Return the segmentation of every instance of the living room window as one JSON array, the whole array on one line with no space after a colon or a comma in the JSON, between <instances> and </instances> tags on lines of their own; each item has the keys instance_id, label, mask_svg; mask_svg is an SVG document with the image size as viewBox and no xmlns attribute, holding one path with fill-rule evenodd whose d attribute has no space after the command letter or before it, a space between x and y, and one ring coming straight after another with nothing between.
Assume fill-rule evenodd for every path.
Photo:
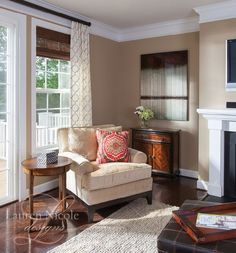
<instances>
[{"instance_id":1,"label":"living room window","mask_svg":"<svg viewBox=\"0 0 236 253\"><path fill-rule=\"evenodd\" d=\"M69 127L70 125L70 35L57 30L57 26L50 29L35 25L35 41L36 45L35 56L33 64L35 65L35 74L33 87L34 99L32 107L33 111L32 117L36 127L33 130L33 152L39 152L45 149L57 147L57 132L58 128Z\"/></svg>"},{"instance_id":2,"label":"living room window","mask_svg":"<svg viewBox=\"0 0 236 253\"><path fill-rule=\"evenodd\" d=\"M36 62L36 110L37 148L47 147L51 147L57 145L57 129L61 127L66 127L70 126L70 62L68 61L43 57L37 57Z\"/></svg>"}]
</instances>

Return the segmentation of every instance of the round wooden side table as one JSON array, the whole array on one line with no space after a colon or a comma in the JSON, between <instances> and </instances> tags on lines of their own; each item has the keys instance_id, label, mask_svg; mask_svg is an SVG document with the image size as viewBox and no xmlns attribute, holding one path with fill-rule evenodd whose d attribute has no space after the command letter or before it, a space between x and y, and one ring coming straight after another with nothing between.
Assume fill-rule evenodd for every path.
<instances>
[{"instance_id":1,"label":"round wooden side table","mask_svg":"<svg viewBox=\"0 0 236 253\"><path fill-rule=\"evenodd\" d=\"M46 164L42 165L42 164L38 162L37 158L28 159L23 161L22 164L25 173L29 175L29 203L30 223L30 227L32 226L33 222L34 211L33 198L34 177L37 176L58 176L59 178L59 200L61 204L61 212L64 212L66 208L66 199L65 201L66 193L66 172L69 171L72 160L68 158L64 157L58 157L58 162L53 164Z\"/></svg>"}]
</instances>

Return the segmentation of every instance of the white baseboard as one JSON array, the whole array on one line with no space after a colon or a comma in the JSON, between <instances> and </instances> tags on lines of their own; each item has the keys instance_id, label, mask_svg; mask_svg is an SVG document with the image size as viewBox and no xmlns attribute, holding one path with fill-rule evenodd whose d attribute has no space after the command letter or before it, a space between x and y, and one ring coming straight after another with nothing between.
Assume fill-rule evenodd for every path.
<instances>
[{"instance_id":1,"label":"white baseboard","mask_svg":"<svg viewBox=\"0 0 236 253\"><path fill-rule=\"evenodd\" d=\"M189 170L185 169L180 169L180 176L188 177L191 178L198 179L198 171Z\"/></svg>"},{"instance_id":2,"label":"white baseboard","mask_svg":"<svg viewBox=\"0 0 236 253\"><path fill-rule=\"evenodd\" d=\"M45 183L38 185L34 187L34 195L35 195L51 190L57 187L58 187L59 183L58 184L58 179L54 179L54 180L49 181ZM28 198L29 194L29 189L27 189L25 199Z\"/></svg>"},{"instance_id":3,"label":"white baseboard","mask_svg":"<svg viewBox=\"0 0 236 253\"><path fill-rule=\"evenodd\" d=\"M197 184L197 189L205 190L208 191L208 182L200 179L198 179Z\"/></svg>"}]
</instances>

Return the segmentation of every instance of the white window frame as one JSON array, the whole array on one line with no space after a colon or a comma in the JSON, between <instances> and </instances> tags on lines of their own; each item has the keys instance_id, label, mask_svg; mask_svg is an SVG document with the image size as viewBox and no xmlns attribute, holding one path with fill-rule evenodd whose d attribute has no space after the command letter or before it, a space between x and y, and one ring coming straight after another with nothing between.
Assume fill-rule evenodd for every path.
<instances>
[{"instance_id":1,"label":"white window frame","mask_svg":"<svg viewBox=\"0 0 236 253\"><path fill-rule=\"evenodd\" d=\"M56 89L48 88L37 88L36 86L36 97L37 99L37 94L47 94L48 96L47 102L46 104L46 108L42 108L38 109L36 107L36 112L34 113L37 113L37 111L45 111L48 113L50 109L53 110L60 110L60 114L62 110L70 110L70 102L68 107L62 107L61 105L62 101L62 96L60 96L60 107L54 108L49 108L49 95L54 94L58 94L63 95L61 94L66 94L70 95L70 86L68 89L60 88ZM56 72L51 71L47 71L47 65L45 65L45 71L40 71L43 72L44 72L46 83L47 85L47 73L57 73L58 75L58 82L60 83L61 74L65 74L67 75L67 73L59 71L59 70ZM37 142L36 145L36 149L37 151L41 151L46 149L57 148L58 146L57 144L53 144L47 145L41 147L37 147ZM70 124L70 118L69 120L69 126ZM68 74L69 78L70 76L70 74ZM37 105L37 101L36 99L36 103ZM47 58L49 57L44 57ZM69 115L70 117L70 114Z\"/></svg>"},{"instance_id":2,"label":"white window frame","mask_svg":"<svg viewBox=\"0 0 236 253\"><path fill-rule=\"evenodd\" d=\"M26 193L26 177L21 166L21 162L26 158L26 16L15 12L0 8L0 22L11 26L14 30L13 47L14 52L11 53L14 59L12 62L13 79L11 80L14 87L12 95L14 100L14 104L12 110L15 113L12 117L17 124L12 124L13 136L14 141L12 145L13 146L14 164L12 165L14 169L13 172L14 182L9 180L9 183L15 185L11 185L13 190L12 195L10 198L4 200L4 202L9 202L15 200L21 200L25 199Z\"/></svg>"},{"instance_id":3,"label":"white window frame","mask_svg":"<svg viewBox=\"0 0 236 253\"><path fill-rule=\"evenodd\" d=\"M37 41L36 30L37 26L63 33L67 34L71 34L71 29L66 27L62 26L35 18L32 18L32 27L31 44L32 48L31 49L31 97L31 128L32 134L31 145L32 155L35 156L39 153L42 149L36 147L36 55L36 39Z\"/></svg>"}]
</instances>

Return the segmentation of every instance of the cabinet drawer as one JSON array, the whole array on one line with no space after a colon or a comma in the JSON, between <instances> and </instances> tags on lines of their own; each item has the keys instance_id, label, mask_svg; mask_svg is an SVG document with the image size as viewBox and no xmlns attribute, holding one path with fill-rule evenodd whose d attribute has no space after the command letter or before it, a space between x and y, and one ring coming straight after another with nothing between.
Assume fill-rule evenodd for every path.
<instances>
[{"instance_id":1,"label":"cabinet drawer","mask_svg":"<svg viewBox=\"0 0 236 253\"><path fill-rule=\"evenodd\" d=\"M171 141L171 136L166 134L162 134L150 133L143 133L135 132L134 135L134 139L148 140L152 141L151 140L155 141L162 142L170 143Z\"/></svg>"}]
</instances>

